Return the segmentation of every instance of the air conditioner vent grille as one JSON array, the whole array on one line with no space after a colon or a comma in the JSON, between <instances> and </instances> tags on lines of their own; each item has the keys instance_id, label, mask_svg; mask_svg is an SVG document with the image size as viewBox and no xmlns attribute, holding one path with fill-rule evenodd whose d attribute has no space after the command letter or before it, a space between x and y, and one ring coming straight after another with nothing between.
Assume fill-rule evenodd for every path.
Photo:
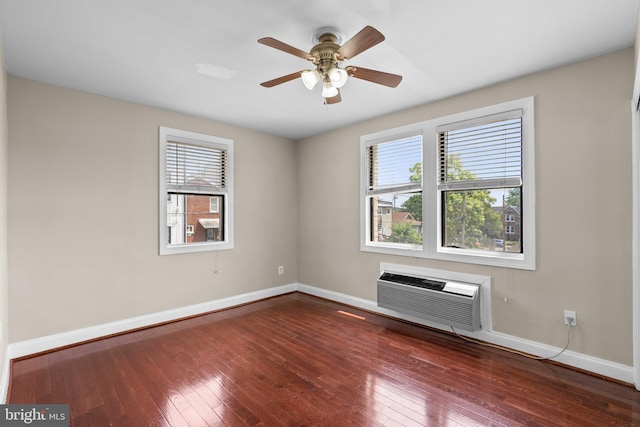
<instances>
[{"instance_id":1,"label":"air conditioner vent grille","mask_svg":"<svg viewBox=\"0 0 640 427\"><path fill-rule=\"evenodd\" d=\"M384 301L389 305L413 311L417 313L428 313L432 316L440 318L445 318L458 323L470 324L472 320L471 312L468 305L462 302L443 300L437 296L425 295L417 295L413 292L396 289L384 288L380 290L379 298Z\"/></svg>"},{"instance_id":2,"label":"air conditioner vent grille","mask_svg":"<svg viewBox=\"0 0 640 427\"><path fill-rule=\"evenodd\" d=\"M440 290L426 288L419 285L406 284L404 280L395 280L399 278L389 276L384 273L378 280L378 306L425 319L471 331L480 329L480 309L479 286L471 284L457 284L473 290L472 296L459 295ZM414 278L420 282L424 278ZM388 281L383 279L392 279Z\"/></svg>"}]
</instances>

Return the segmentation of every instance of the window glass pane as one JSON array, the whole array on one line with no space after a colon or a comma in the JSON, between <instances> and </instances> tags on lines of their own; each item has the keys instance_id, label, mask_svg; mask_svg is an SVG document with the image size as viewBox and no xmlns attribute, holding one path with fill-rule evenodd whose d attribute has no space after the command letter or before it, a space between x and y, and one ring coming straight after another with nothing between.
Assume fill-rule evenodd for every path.
<instances>
[{"instance_id":1,"label":"window glass pane","mask_svg":"<svg viewBox=\"0 0 640 427\"><path fill-rule=\"evenodd\" d=\"M406 138L378 144L368 147L367 153L368 177L369 181L368 186L370 190L383 189L383 191L392 191L398 188L393 187L404 187L411 184L415 187L419 187L422 180L422 140L421 136L413 136L415 137Z\"/></svg>"},{"instance_id":2,"label":"window glass pane","mask_svg":"<svg viewBox=\"0 0 640 427\"><path fill-rule=\"evenodd\" d=\"M382 242L412 244L422 244L422 192L413 192L409 193L388 193L369 197L369 205L371 216L370 242Z\"/></svg>"},{"instance_id":3,"label":"window glass pane","mask_svg":"<svg viewBox=\"0 0 640 427\"><path fill-rule=\"evenodd\" d=\"M223 210L219 208L218 212L210 212L211 200L212 196L206 195L169 193L169 197L167 203L167 222L170 231L169 242L172 244L181 244L198 242L217 241L224 241L224 225ZM214 196L221 204L224 196Z\"/></svg>"},{"instance_id":4,"label":"window glass pane","mask_svg":"<svg viewBox=\"0 0 640 427\"><path fill-rule=\"evenodd\" d=\"M449 247L503 252L522 253L521 232L521 188L504 189L453 191L443 192L443 215L444 219L443 238L443 246Z\"/></svg>"},{"instance_id":5,"label":"window glass pane","mask_svg":"<svg viewBox=\"0 0 640 427\"><path fill-rule=\"evenodd\" d=\"M440 182L465 181L487 181L503 179L521 179L522 143L522 116L513 119L496 122L440 133L439 137L440 151Z\"/></svg>"},{"instance_id":6,"label":"window glass pane","mask_svg":"<svg viewBox=\"0 0 640 427\"><path fill-rule=\"evenodd\" d=\"M167 174L167 185L179 186L192 185L198 185L215 186L221 188L225 187L226 183L226 150L183 143L179 142L167 141L167 162L166 166Z\"/></svg>"}]
</instances>

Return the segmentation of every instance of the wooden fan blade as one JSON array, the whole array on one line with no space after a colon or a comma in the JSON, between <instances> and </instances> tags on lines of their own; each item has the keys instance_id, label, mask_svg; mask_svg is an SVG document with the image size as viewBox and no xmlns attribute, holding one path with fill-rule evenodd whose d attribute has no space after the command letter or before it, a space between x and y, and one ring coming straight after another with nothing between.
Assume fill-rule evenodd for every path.
<instances>
[{"instance_id":1,"label":"wooden fan blade","mask_svg":"<svg viewBox=\"0 0 640 427\"><path fill-rule=\"evenodd\" d=\"M394 88L398 86L402 79L402 76L394 74L364 68L360 67L350 66L345 69L350 76Z\"/></svg>"},{"instance_id":2,"label":"wooden fan blade","mask_svg":"<svg viewBox=\"0 0 640 427\"><path fill-rule=\"evenodd\" d=\"M338 94L336 96L329 98L325 98L326 103L329 104L333 104L338 103L342 101L340 92L338 90Z\"/></svg>"},{"instance_id":3,"label":"wooden fan blade","mask_svg":"<svg viewBox=\"0 0 640 427\"><path fill-rule=\"evenodd\" d=\"M316 59L308 53L289 45L285 43L270 37L266 37L258 40L258 42L265 45L285 52L299 57L310 61L314 61Z\"/></svg>"},{"instance_id":4,"label":"wooden fan blade","mask_svg":"<svg viewBox=\"0 0 640 427\"><path fill-rule=\"evenodd\" d=\"M261 83L261 86L270 88L271 87L299 78L304 70L300 71L298 71L288 75L282 76L272 80Z\"/></svg>"},{"instance_id":5,"label":"wooden fan blade","mask_svg":"<svg viewBox=\"0 0 640 427\"><path fill-rule=\"evenodd\" d=\"M366 26L359 32L346 42L337 51L339 60L352 58L366 50L385 40L384 35L374 28L370 26Z\"/></svg>"}]
</instances>

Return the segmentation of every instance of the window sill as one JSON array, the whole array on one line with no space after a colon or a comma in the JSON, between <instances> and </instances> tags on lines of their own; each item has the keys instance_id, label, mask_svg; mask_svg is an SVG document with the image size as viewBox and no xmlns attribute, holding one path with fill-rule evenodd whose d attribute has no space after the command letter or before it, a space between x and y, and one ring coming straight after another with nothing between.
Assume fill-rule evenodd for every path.
<instances>
[{"instance_id":1,"label":"window sill","mask_svg":"<svg viewBox=\"0 0 640 427\"><path fill-rule=\"evenodd\" d=\"M176 254L191 253L212 251L233 249L234 246L232 242L214 242L212 243L205 242L201 243L178 244L165 246L160 248L160 255L171 255Z\"/></svg>"},{"instance_id":2,"label":"window sill","mask_svg":"<svg viewBox=\"0 0 640 427\"><path fill-rule=\"evenodd\" d=\"M424 250L422 245L416 245L396 243L395 244L391 243L382 244L370 243L361 246L361 251L366 252L383 253L388 254L410 256L416 256L415 253L420 253Z\"/></svg>"},{"instance_id":3,"label":"window sill","mask_svg":"<svg viewBox=\"0 0 640 427\"><path fill-rule=\"evenodd\" d=\"M516 253L485 251L476 251L464 250L453 248L439 248L437 252L432 256L425 257L449 261L483 265L504 267L529 270L535 270L535 261L526 258L524 254Z\"/></svg>"},{"instance_id":4,"label":"window sill","mask_svg":"<svg viewBox=\"0 0 640 427\"><path fill-rule=\"evenodd\" d=\"M368 244L361 247L361 252L367 252L418 258L433 259L454 262L509 268L528 270L535 270L535 260L518 253L504 253L462 250L453 248L441 248L433 253L428 253L421 245L380 245Z\"/></svg>"}]
</instances>

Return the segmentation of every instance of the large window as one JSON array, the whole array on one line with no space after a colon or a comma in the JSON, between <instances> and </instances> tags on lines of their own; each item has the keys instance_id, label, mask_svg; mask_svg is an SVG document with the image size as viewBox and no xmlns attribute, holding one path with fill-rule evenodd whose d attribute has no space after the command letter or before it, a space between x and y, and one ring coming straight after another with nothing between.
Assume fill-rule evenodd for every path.
<instances>
[{"instance_id":1,"label":"large window","mask_svg":"<svg viewBox=\"0 0 640 427\"><path fill-rule=\"evenodd\" d=\"M160 255L233 248L232 182L233 141L226 139L169 128L161 127L159 140L160 154Z\"/></svg>"},{"instance_id":2,"label":"large window","mask_svg":"<svg viewBox=\"0 0 640 427\"><path fill-rule=\"evenodd\" d=\"M441 239L443 247L492 251L497 249L492 243L495 239L505 239L507 232L503 223L508 220L505 212L512 210L521 211L522 163L522 109L498 114L437 127L439 172L438 189L440 194L442 209L442 220ZM499 250L518 253L522 253L521 236L511 236Z\"/></svg>"},{"instance_id":3,"label":"large window","mask_svg":"<svg viewBox=\"0 0 640 427\"><path fill-rule=\"evenodd\" d=\"M533 97L431 120L407 127L361 137L362 159L362 250L395 254L528 269L535 269L535 225ZM383 178L383 166L401 178L394 180ZM409 141L416 143L422 150L408 150ZM383 215L387 208L391 210L391 215Z\"/></svg>"}]
</instances>

